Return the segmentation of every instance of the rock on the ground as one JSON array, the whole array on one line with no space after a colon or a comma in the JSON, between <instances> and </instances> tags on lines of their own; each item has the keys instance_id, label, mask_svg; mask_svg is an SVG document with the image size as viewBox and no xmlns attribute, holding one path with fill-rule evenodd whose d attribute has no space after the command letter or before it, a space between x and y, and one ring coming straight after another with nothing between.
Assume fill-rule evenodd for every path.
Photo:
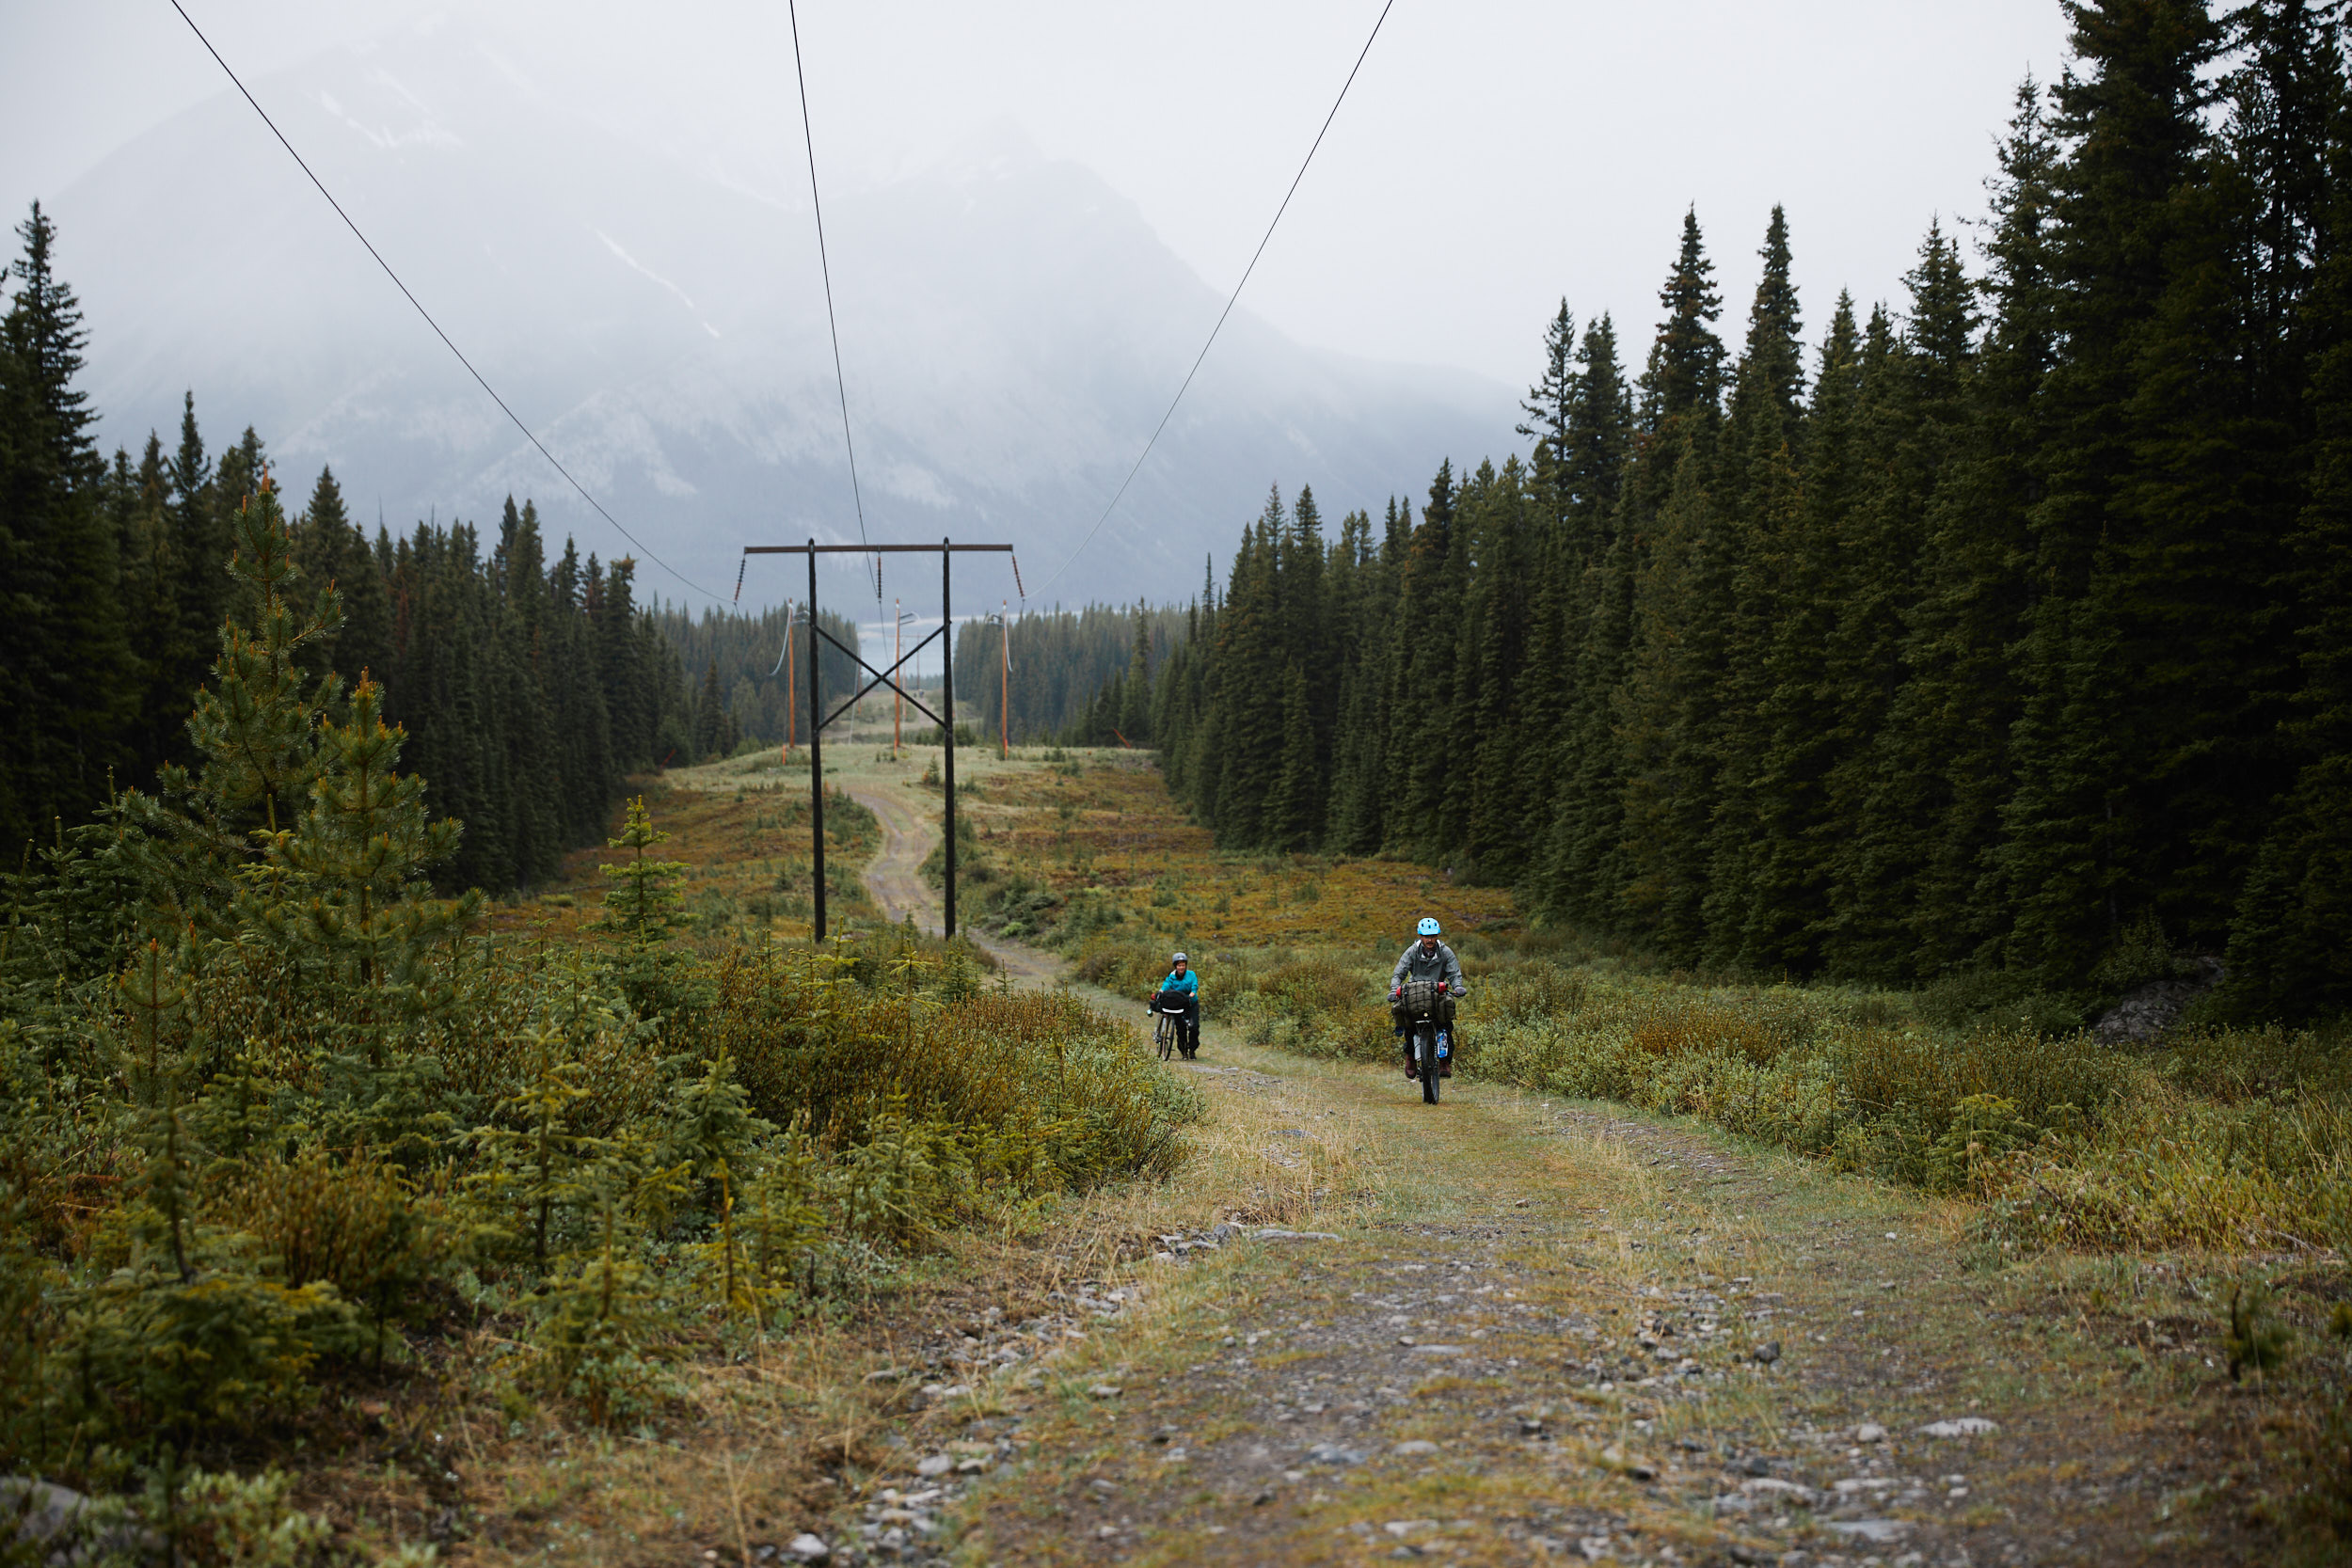
<instances>
[{"instance_id":1,"label":"rock on the ground","mask_svg":"<svg viewBox=\"0 0 2352 1568\"><path fill-rule=\"evenodd\" d=\"M831 1555L829 1545L816 1535L804 1532L795 1536L787 1546L787 1553L800 1563L818 1563L827 1561Z\"/></svg>"},{"instance_id":2,"label":"rock on the ground","mask_svg":"<svg viewBox=\"0 0 2352 1568\"><path fill-rule=\"evenodd\" d=\"M0 1475L0 1560L18 1562L21 1554L6 1548L19 1544L35 1548L22 1560L58 1565L100 1561L137 1561L161 1556L166 1547L155 1533L120 1521L92 1529L93 1499L66 1487L25 1477Z\"/></svg>"},{"instance_id":3,"label":"rock on the ground","mask_svg":"<svg viewBox=\"0 0 2352 1568\"><path fill-rule=\"evenodd\" d=\"M1996 1422L1980 1417L1963 1417L1935 1421L1916 1429L1920 1435L1942 1438L1961 1437L1994 1433L2000 1430Z\"/></svg>"},{"instance_id":4,"label":"rock on the ground","mask_svg":"<svg viewBox=\"0 0 2352 1568\"><path fill-rule=\"evenodd\" d=\"M2091 1037L2101 1044L2142 1043L2155 1038L2168 1029L2188 1004L2227 978L2227 966L2217 957L2196 958L2192 976L2153 981L2126 993L2094 1023Z\"/></svg>"}]
</instances>

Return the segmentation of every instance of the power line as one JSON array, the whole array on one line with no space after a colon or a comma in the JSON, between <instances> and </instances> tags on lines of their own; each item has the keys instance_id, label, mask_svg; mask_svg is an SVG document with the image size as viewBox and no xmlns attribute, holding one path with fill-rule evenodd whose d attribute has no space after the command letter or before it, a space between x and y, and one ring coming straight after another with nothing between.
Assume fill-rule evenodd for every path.
<instances>
[{"instance_id":1,"label":"power line","mask_svg":"<svg viewBox=\"0 0 2352 1568\"><path fill-rule=\"evenodd\" d=\"M1270 240L1355 80L1395 0L1387 0L1342 88L1266 230L1193 364L1140 454L1096 523L1057 570L1041 586L1041 594L1082 554L1112 515L1150 454L1207 356Z\"/></svg>"},{"instance_id":2,"label":"power line","mask_svg":"<svg viewBox=\"0 0 2352 1568\"><path fill-rule=\"evenodd\" d=\"M848 407L838 334L814 153L813 136L797 23L797 0L788 0L787 8L795 56L796 76L802 111L814 211L828 315L852 492L862 544L867 542ZM880 556L875 557L874 578L878 607L882 596Z\"/></svg>"},{"instance_id":3,"label":"power line","mask_svg":"<svg viewBox=\"0 0 2352 1568\"><path fill-rule=\"evenodd\" d=\"M475 381L524 436L604 520L653 562L686 586L716 601L723 597L699 585L664 562L631 533L581 484L501 397L398 276L320 180L179 2L169 2L242 95L391 281Z\"/></svg>"}]
</instances>

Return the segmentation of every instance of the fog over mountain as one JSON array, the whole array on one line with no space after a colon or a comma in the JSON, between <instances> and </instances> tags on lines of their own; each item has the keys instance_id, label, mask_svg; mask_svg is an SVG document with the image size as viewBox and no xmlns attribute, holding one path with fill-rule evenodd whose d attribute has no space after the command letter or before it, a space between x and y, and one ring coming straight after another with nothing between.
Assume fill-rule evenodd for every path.
<instances>
[{"instance_id":1,"label":"fog over mountain","mask_svg":"<svg viewBox=\"0 0 2352 1568\"><path fill-rule=\"evenodd\" d=\"M732 587L741 543L857 538L810 212L614 135L544 93L513 41L439 22L321 55L256 87L291 139L455 341L584 483L665 562L721 595ZM1223 300L1160 242L1143 214L1082 166L1046 159L1008 128L918 173L827 199L835 296L870 538L1013 540L1032 593L1094 523L1189 365ZM506 494L533 497L553 528L609 556L629 551L509 424L394 290L240 99L225 92L124 146L54 199L63 272L82 294L91 330L87 384L106 418L103 439L137 449L151 427L170 445L187 388L215 451L251 422L298 494L331 462L356 515L403 528L429 515L492 521ZM1189 595L1275 484L1313 483L1326 515L1422 491L1441 457L1472 462L1513 446L1514 390L1462 371L1375 364L1298 345L1252 317L1244 303L1120 511L1050 594L1057 599ZM795 591L797 574L770 562L745 585L746 606ZM648 564L644 590L703 602ZM967 592L993 599L1010 587L976 569Z\"/></svg>"}]
</instances>

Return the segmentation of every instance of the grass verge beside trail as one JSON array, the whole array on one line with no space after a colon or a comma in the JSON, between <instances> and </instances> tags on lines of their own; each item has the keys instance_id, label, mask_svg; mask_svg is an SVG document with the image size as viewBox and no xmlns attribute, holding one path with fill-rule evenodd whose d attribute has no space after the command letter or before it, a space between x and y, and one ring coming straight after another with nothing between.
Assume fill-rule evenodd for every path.
<instances>
[{"instance_id":1,"label":"grass verge beside trail","mask_svg":"<svg viewBox=\"0 0 2352 1568\"><path fill-rule=\"evenodd\" d=\"M2100 1045L2080 1032L2054 1037L2013 1022L1938 1023L1914 995L1828 988L1705 986L1629 972L1613 963L1518 956L1472 940L1462 944L1472 993L1462 1008L1460 1059L1464 1072L1536 1090L1699 1117L1745 1136L1906 1185L1979 1199L1986 1236L2011 1248L2070 1247L2087 1250L2341 1251L2352 1245L2352 1056L2341 1041L2311 1031L2196 1030L2142 1051ZM1208 1007L1257 1042L1313 1054L1382 1061L1394 1052L1383 994L1390 955L1386 948L1208 952L1200 960ZM1118 990L1148 986L1163 956L1149 947L1096 942L1082 965Z\"/></svg>"},{"instance_id":2,"label":"grass verge beside trail","mask_svg":"<svg viewBox=\"0 0 2352 1568\"><path fill-rule=\"evenodd\" d=\"M1506 894L1461 887L1398 861L1220 854L1133 754L1067 752L976 798L967 910L984 924L1058 946L1087 980L1138 996L1163 974L1171 945L1192 952L1209 1016L1232 1020L1250 1040L1308 1053L1378 1060L1392 1049L1382 982L1417 913L1439 914L1474 983L1461 1020L1463 1070L1530 1088L1691 1116L1845 1169L1980 1202L1986 1237L2011 1249L2341 1251L2352 1246L2352 1039L2344 1032L2184 1027L2152 1049L2103 1045L2082 1029L2079 1005L1973 980L1912 993L1825 986L1713 984L1645 971L1638 954L1523 927Z\"/></svg>"}]
</instances>

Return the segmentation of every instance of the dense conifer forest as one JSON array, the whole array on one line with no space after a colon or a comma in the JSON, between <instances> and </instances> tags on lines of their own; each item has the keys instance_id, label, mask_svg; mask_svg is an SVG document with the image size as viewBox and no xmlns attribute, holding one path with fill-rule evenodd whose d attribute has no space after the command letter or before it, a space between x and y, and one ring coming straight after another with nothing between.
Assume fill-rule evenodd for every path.
<instances>
[{"instance_id":1,"label":"dense conifer forest","mask_svg":"<svg viewBox=\"0 0 2352 1568\"><path fill-rule=\"evenodd\" d=\"M1054 610L1014 616L1008 643L1002 626L993 621L965 623L958 629L956 675L960 710L986 736L997 736L1009 688L1012 741L1057 739L1079 745L1150 744L1149 674L1188 633L1189 618L1183 609L1138 604L1131 607L1089 605L1077 611Z\"/></svg>"},{"instance_id":2,"label":"dense conifer forest","mask_svg":"<svg viewBox=\"0 0 2352 1568\"><path fill-rule=\"evenodd\" d=\"M634 562L585 557L568 538L553 556L532 504L508 501L492 536L471 523L420 522L403 536L353 519L332 468L323 468L302 502L288 495L294 558L308 594L340 589L340 625L304 645L306 670L376 681L386 719L406 730L405 758L427 781L430 810L463 821L462 841L436 873L451 886L503 890L549 878L563 849L600 839L627 774L784 737L781 681L764 679L779 650L783 616L688 618L638 606ZM90 434L98 414L75 384L87 334L72 289L52 267L55 227L37 206L18 230L24 252L7 270L8 309L0 332L0 843L48 842L88 818L115 789L151 786L162 768L192 758L188 708L219 651L224 622L243 610L230 566L236 517L270 475L266 451L254 430L216 455L208 450L190 393L173 447L151 434L142 452L102 459ZM846 660L825 666L828 693L846 689ZM828 615L826 624L849 641L850 624Z\"/></svg>"},{"instance_id":3,"label":"dense conifer forest","mask_svg":"<svg viewBox=\"0 0 2352 1568\"><path fill-rule=\"evenodd\" d=\"M1866 307L1841 294L1810 332L1790 277L1792 223L1775 208L1740 340L1728 344L1698 214L1688 215L1661 295L1664 319L1630 380L1613 321L1557 313L1526 408L1532 455L1438 472L1422 505L1350 515L1327 538L1311 490L1270 498L1189 639L1152 673L1149 711L1174 785L1229 846L1429 856L1462 877L1512 884L1549 916L1709 970L1916 983L1978 972L2109 996L2200 955L2227 957L2232 1002L2246 1017L2305 1016L2352 1005L2352 138L2338 17L2293 0L2265 0L2221 19L2191 0L2076 9L2074 68L2056 85L2020 87L1972 264L1956 232L1931 224L1899 303Z\"/></svg>"}]
</instances>

